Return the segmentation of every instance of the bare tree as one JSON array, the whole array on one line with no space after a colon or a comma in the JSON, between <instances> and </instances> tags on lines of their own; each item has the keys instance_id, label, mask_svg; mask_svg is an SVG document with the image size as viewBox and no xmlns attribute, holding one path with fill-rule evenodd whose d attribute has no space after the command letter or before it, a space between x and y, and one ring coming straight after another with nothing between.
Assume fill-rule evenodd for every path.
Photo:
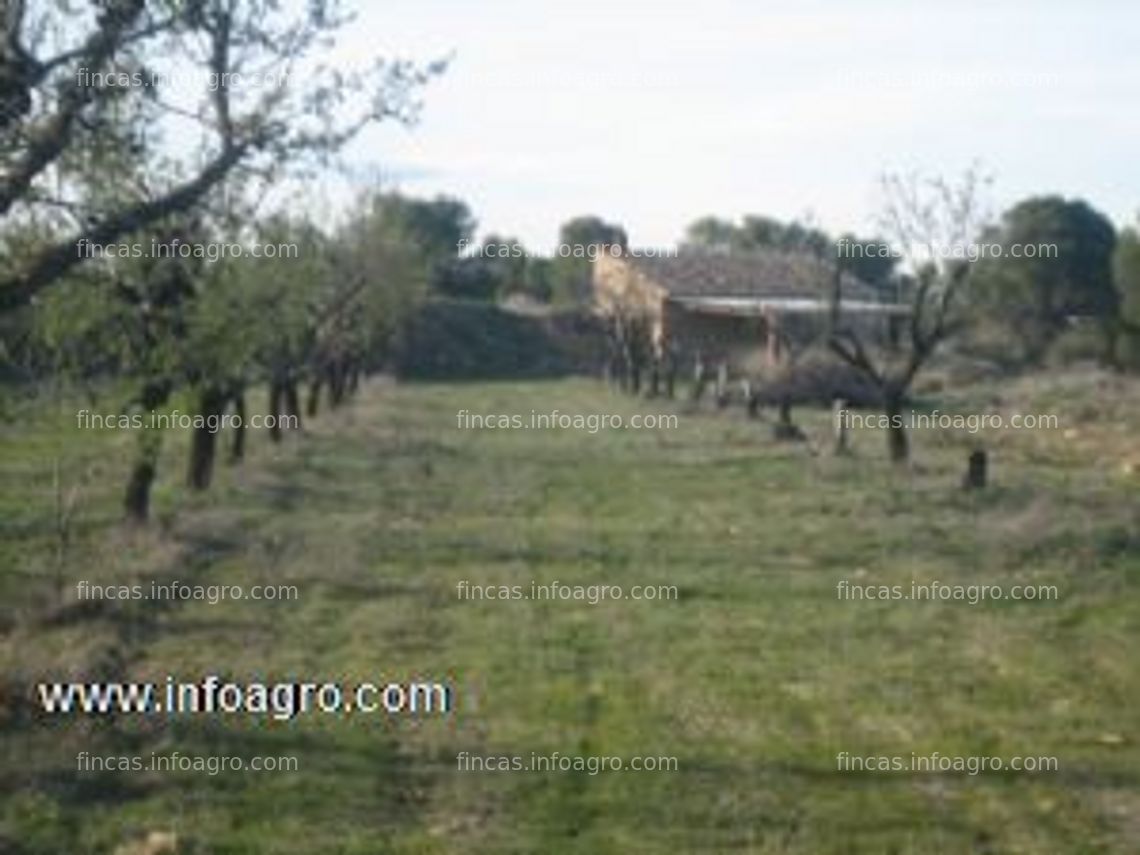
<instances>
[{"instance_id":1,"label":"bare tree","mask_svg":"<svg viewBox=\"0 0 1140 855\"><path fill-rule=\"evenodd\" d=\"M829 346L833 352L864 375L879 391L888 424L887 435L889 456L893 462L909 461L909 444L902 409L917 374L946 339L958 331L963 323L959 300L968 272L961 250L977 236L987 217L980 207L980 192L989 182L971 167L955 185L939 178L923 180L916 175L883 177L886 205L881 225L888 240L901 252L914 277L900 298L909 304L904 330L896 346L883 348L869 341L841 312L843 257L834 268Z\"/></svg>"}]
</instances>

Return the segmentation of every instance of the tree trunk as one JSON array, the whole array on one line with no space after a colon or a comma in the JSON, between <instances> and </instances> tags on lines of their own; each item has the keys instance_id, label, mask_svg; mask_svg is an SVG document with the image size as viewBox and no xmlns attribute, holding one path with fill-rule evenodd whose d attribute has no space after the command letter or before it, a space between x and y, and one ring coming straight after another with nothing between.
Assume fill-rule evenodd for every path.
<instances>
[{"instance_id":1,"label":"tree trunk","mask_svg":"<svg viewBox=\"0 0 1140 855\"><path fill-rule=\"evenodd\" d=\"M194 428L191 441L191 451L187 483L192 489L203 490L209 487L212 477L217 445L217 434L221 417L224 411L226 396L215 387L209 387L199 393L198 414L204 418L205 424ZM211 421L215 427L210 427Z\"/></svg>"},{"instance_id":2,"label":"tree trunk","mask_svg":"<svg viewBox=\"0 0 1140 855\"><path fill-rule=\"evenodd\" d=\"M299 430L302 426L301 419L301 412L298 389L298 384L296 380L291 378L284 383L283 395L286 414L291 417L291 428Z\"/></svg>"},{"instance_id":3,"label":"tree trunk","mask_svg":"<svg viewBox=\"0 0 1140 855\"><path fill-rule=\"evenodd\" d=\"M690 394L691 400L695 403L699 403L703 397L707 385L708 377L704 364L698 358L694 370L694 379Z\"/></svg>"},{"instance_id":4,"label":"tree trunk","mask_svg":"<svg viewBox=\"0 0 1140 855\"><path fill-rule=\"evenodd\" d=\"M230 458L230 463L238 463L244 459L246 431L246 416L247 412L244 392L238 392L233 399L235 415L237 422L232 440Z\"/></svg>"},{"instance_id":5,"label":"tree trunk","mask_svg":"<svg viewBox=\"0 0 1140 855\"><path fill-rule=\"evenodd\" d=\"M832 417L834 436L833 453L837 456L846 456L849 452L849 437L847 411L847 405L845 400L838 398L833 401L832 410Z\"/></svg>"},{"instance_id":6,"label":"tree trunk","mask_svg":"<svg viewBox=\"0 0 1140 855\"><path fill-rule=\"evenodd\" d=\"M611 375L618 389L623 392L627 392L629 388L629 371L628 352L625 341L623 326L619 319L612 319L608 337L609 360L611 368Z\"/></svg>"},{"instance_id":7,"label":"tree trunk","mask_svg":"<svg viewBox=\"0 0 1140 855\"><path fill-rule=\"evenodd\" d=\"M157 462L161 444L161 435L145 432L139 438L137 454L127 486L124 498L124 506L128 519L137 523L145 523L149 517L151 489L157 473Z\"/></svg>"},{"instance_id":8,"label":"tree trunk","mask_svg":"<svg viewBox=\"0 0 1140 855\"><path fill-rule=\"evenodd\" d=\"M909 444L903 414L903 396L900 392L888 390L884 396L884 410L889 422L887 432L888 453L891 461L895 463L906 463L909 459Z\"/></svg>"},{"instance_id":9,"label":"tree trunk","mask_svg":"<svg viewBox=\"0 0 1140 855\"><path fill-rule=\"evenodd\" d=\"M755 419L759 418L761 401L758 388L750 386L746 400L747 415L751 419Z\"/></svg>"},{"instance_id":10,"label":"tree trunk","mask_svg":"<svg viewBox=\"0 0 1140 855\"><path fill-rule=\"evenodd\" d=\"M142 428L137 440L138 450L124 496L124 508L129 520L138 523L145 523L149 517L151 491L157 472L157 464L162 442L162 434L149 428ZM137 401L147 413L152 413L166 403L172 390L169 381L157 381L144 384Z\"/></svg>"},{"instance_id":11,"label":"tree trunk","mask_svg":"<svg viewBox=\"0 0 1140 855\"><path fill-rule=\"evenodd\" d=\"M279 380L271 380L269 390L269 430L272 441L276 443L281 441L281 430L279 424L279 418L282 411L283 385Z\"/></svg>"},{"instance_id":12,"label":"tree trunk","mask_svg":"<svg viewBox=\"0 0 1140 855\"><path fill-rule=\"evenodd\" d=\"M149 516L150 491L156 474L156 467L154 461L147 459L139 459L134 466L128 484L124 500L124 507L128 517L132 521L139 523L145 523Z\"/></svg>"},{"instance_id":13,"label":"tree trunk","mask_svg":"<svg viewBox=\"0 0 1140 855\"><path fill-rule=\"evenodd\" d=\"M718 364L717 370L715 396L716 404L719 409L725 409L729 402L728 379L728 366L726 362L722 361Z\"/></svg>"},{"instance_id":14,"label":"tree trunk","mask_svg":"<svg viewBox=\"0 0 1140 855\"><path fill-rule=\"evenodd\" d=\"M660 392L661 372L660 374L660 362L656 359L651 363L649 379L649 387L647 393L647 397L651 398L655 398L659 396Z\"/></svg>"},{"instance_id":15,"label":"tree trunk","mask_svg":"<svg viewBox=\"0 0 1140 855\"><path fill-rule=\"evenodd\" d=\"M746 412L749 419L756 419L759 415L759 399L758 384L753 384L752 379L745 377L741 382L741 389L743 398L745 402Z\"/></svg>"},{"instance_id":16,"label":"tree trunk","mask_svg":"<svg viewBox=\"0 0 1140 855\"><path fill-rule=\"evenodd\" d=\"M642 382L641 367L632 349L628 349L625 358L629 368L629 393L636 396L640 394Z\"/></svg>"},{"instance_id":17,"label":"tree trunk","mask_svg":"<svg viewBox=\"0 0 1140 855\"><path fill-rule=\"evenodd\" d=\"M187 480L188 486L196 490L203 490L208 488L211 480L216 450L216 433L212 432L206 427L195 427L192 438L190 461Z\"/></svg>"},{"instance_id":18,"label":"tree trunk","mask_svg":"<svg viewBox=\"0 0 1140 855\"><path fill-rule=\"evenodd\" d=\"M345 386L345 381L342 364L339 360L332 362L329 368L328 382L329 388L329 403L331 408L337 408L344 402Z\"/></svg>"},{"instance_id":19,"label":"tree trunk","mask_svg":"<svg viewBox=\"0 0 1140 855\"><path fill-rule=\"evenodd\" d=\"M983 489L987 483L987 476L988 460L986 450L978 449L969 454L967 471L963 481L963 489Z\"/></svg>"},{"instance_id":20,"label":"tree trunk","mask_svg":"<svg viewBox=\"0 0 1140 855\"><path fill-rule=\"evenodd\" d=\"M786 396L780 401L777 421L773 426L773 437L780 441L806 441L807 435L793 422L791 412L791 399Z\"/></svg>"},{"instance_id":21,"label":"tree trunk","mask_svg":"<svg viewBox=\"0 0 1140 855\"><path fill-rule=\"evenodd\" d=\"M323 380L319 375L310 382L306 407L306 415L310 418L315 417L318 413L319 409L321 392L323 384Z\"/></svg>"}]
</instances>

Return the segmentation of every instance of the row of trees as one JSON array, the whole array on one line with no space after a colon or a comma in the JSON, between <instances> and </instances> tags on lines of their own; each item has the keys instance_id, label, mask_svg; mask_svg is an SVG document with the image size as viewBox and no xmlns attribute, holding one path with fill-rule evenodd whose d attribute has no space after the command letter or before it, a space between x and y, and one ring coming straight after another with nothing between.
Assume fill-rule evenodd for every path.
<instances>
[{"instance_id":1,"label":"row of trees","mask_svg":"<svg viewBox=\"0 0 1140 855\"><path fill-rule=\"evenodd\" d=\"M280 189L301 186L328 167L365 128L382 121L414 122L419 110L418 93L445 65L382 59L363 69L328 63L336 35L353 22L336 0L284 4L269 0L45 0L34 4L13 0L0 9L0 321L6 375L71 377L102 403L126 413L150 413L185 404L204 425L193 434L187 480L195 489L209 486L217 453L216 418L227 411L245 416L249 389L268 386L270 415L315 415L324 395L334 406L350 394L360 374L379 359L402 311L427 284L426 257L394 223L393 198L366 198L335 228L320 228L300 217L264 212L290 209ZM141 429L124 499L130 517L147 518L163 432ZM275 257L178 251L222 245L249 247L258 244L291 246L290 253ZM230 456L238 461L245 452L245 432L236 430ZM125 255L105 249L128 243L144 251Z\"/></svg>"},{"instance_id":2,"label":"row of trees","mask_svg":"<svg viewBox=\"0 0 1140 855\"><path fill-rule=\"evenodd\" d=\"M455 199L414 200L390 193L365 198L336 228L321 228L298 217L264 215L266 195L325 168L366 126L383 120L413 121L418 111L417 93L444 65L385 60L359 71L328 66L322 61L337 32L352 23L334 0L313 0L299 6L267 0L48 0L35 4L11 0L0 15L0 314L7 360L34 373L48 366L82 379L117 377L130 387L123 406L150 412L188 395L197 414L207 417L244 410L251 385L268 384L271 413L302 417L302 385L312 414L325 394L335 404L349 393L360 373L380 361L403 312L428 288L447 295L488 298L521 291L540 299L568 300L586 296L590 247L629 245L624 230L597 217L577 217L560 228L559 251L549 258L530 257L513 237L491 235L471 252L475 221L467 205ZM1117 236L1110 222L1085 204L1051 197L1026 200L987 229L976 211L977 181L973 176L957 188L934 184L927 199L914 182L889 186L896 204L885 219L890 244L909 256L916 246L989 239L1006 244L1051 243L1061 248L1059 258L993 258L970 264L938 258L904 266L882 252L849 252L832 265L912 304L912 330L901 354L876 354L836 320L830 347L882 387L886 407L897 406L919 368L943 339L959 328L971 307L1005 319L1036 358L1077 314L1099 319L1110 359L1137 346L1137 232ZM738 224L707 217L689 228L685 242L711 249L799 248L831 259L836 242L817 228L748 216ZM275 258L102 258L92 262L81 250L125 240L163 247L225 243L295 244L296 256ZM159 434L143 436L125 500L132 516L145 518L157 464ZM218 440L208 429L194 436L188 481L197 488L209 485ZM226 83L254 73L274 85ZM203 83L189 90L174 83L196 73ZM238 432L231 454L240 459L245 436ZM635 329L622 340L627 350L636 345ZM878 244L845 236L849 246Z\"/></svg>"},{"instance_id":3,"label":"row of trees","mask_svg":"<svg viewBox=\"0 0 1140 855\"><path fill-rule=\"evenodd\" d=\"M98 411L147 416L175 408L197 417L191 443L186 483L200 490L211 485L223 415L234 415L229 458L236 463L244 457L250 393L256 388L267 387L272 440L281 441L283 425L298 427L326 404L335 408L352 395L362 374L382 364L400 321L427 287L427 266L386 215L385 205L374 198L362 201L339 227L327 234L308 221L270 215L254 229L261 245L281 250L271 256L231 255L212 261L178 254L178 247L203 247L225 240L216 221L203 215L163 223L161 228L137 236L149 250L162 249L163 257L109 258L90 263L43 296L24 316L21 362L30 377L45 371L82 387ZM124 499L129 517L146 520L163 441L162 430L141 429Z\"/></svg>"}]
</instances>

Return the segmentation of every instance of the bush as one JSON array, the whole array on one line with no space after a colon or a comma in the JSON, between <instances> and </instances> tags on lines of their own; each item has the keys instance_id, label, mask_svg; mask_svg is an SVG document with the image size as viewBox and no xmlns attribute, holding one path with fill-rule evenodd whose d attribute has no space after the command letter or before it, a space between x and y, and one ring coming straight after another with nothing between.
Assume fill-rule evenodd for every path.
<instances>
[{"instance_id":1,"label":"bush","mask_svg":"<svg viewBox=\"0 0 1140 855\"><path fill-rule=\"evenodd\" d=\"M838 397L855 406L876 406L881 403L881 395L875 386L859 371L836 357L827 350L820 348L808 351L790 365L779 369L769 376L760 376L756 393L761 403L767 405L776 405L786 398L793 404L818 404L829 405Z\"/></svg>"},{"instance_id":2,"label":"bush","mask_svg":"<svg viewBox=\"0 0 1140 855\"><path fill-rule=\"evenodd\" d=\"M514 312L492 303L479 301L434 300L424 303L406 322L397 338L392 367L398 376L409 379L449 380L531 378L556 377L579 373L596 373L606 349L602 332L593 317L579 312L552 313L543 315Z\"/></svg>"}]
</instances>

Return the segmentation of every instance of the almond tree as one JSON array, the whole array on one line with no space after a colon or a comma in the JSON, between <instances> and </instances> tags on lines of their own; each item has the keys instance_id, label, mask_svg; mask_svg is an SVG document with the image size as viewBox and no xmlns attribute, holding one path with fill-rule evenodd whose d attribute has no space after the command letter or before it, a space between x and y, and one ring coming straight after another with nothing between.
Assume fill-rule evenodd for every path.
<instances>
[{"instance_id":1,"label":"almond tree","mask_svg":"<svg viewBox=\"0 0 1140 855\"><path fill-rule=\"evenodd\" d=\"M31 254L0 263L0 312L20 308L85 260L76 245L101 245L121 240L160 220L198 208L212 190L235 174L269 183L319 167L370 123L386 119L412 121L418 108L414 93L444 66L380 60L367 72L333 68L321 62L337 34L352 21L335 0L310 0L302 5L261 0L75 0L8 0L0 13L0 229L38 219L50 219L58 239Z\"/></svg>"},{"instance_id":2,"label":"almond tree","mask_svg":"<svg viewBox=\"0 0 1140 855\"><path fill-rule=\"evenodd\" d=\"M887 176L882 180L886 203L881 225L884 235L899 252L914 276L905 291L909 310L905 317L905 327L896 347L878 347L841 312L843 259L834 267L829 348L864 376L878 389L889 424L887 431L888 452L892 462L901 463L909 460L909 444L902 410L915 377L946 339L960 330L963 324L962 295L969 268L952 249L962 249L979 234L986 218L980 207L979 193L989 181L970 168L955 185L938 178L925 180L915 176Z\"/></svg>"}]
</instances>

